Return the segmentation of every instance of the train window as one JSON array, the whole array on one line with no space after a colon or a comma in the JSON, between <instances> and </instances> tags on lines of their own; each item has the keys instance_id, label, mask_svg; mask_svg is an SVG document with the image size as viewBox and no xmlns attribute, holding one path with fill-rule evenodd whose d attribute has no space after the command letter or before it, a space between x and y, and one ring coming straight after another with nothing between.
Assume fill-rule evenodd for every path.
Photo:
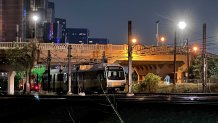
<instances>
[{"instance_id":1,"label":"train window","mask_svg":"<svg viewBox=\"0 0 218 123\"><path fill-rule=\"evenodd\" d=\"M108 76L107 76L109 80L121 80L125 79L124 74L124 72L122 71L117 71L113 70L115 71L108 71Z\"/></svg>"},{"instance_id":2,"label":"train window","mask_svg":"<svg viewBox=\"0 0 218 123\"><path fill-rule=\"evenodd\" d=\"M123 70L123 68L119 66L109 66L105 69L110 70Z\"/></svg>"}]
</instances>

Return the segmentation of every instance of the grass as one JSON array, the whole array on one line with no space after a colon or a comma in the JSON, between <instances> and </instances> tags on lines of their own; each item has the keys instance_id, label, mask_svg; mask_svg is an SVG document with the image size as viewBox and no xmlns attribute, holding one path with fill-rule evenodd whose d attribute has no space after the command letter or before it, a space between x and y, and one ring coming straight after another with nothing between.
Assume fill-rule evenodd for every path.
<instances>
[{"instance_id":1,"label":"grass","mask_svg":"<svg viewBox=\"0 0 218 123\"><path fill-rule=\"evenodd\" d=\"M203 88L202 85L202 83L178 83L174 85L175 84L171 84L167 85L162 82L160 82L158 86L157 88L156 86L156 90L155 93L201 93ZM218 83L208 83L206 89L208 94L209 93L218 93ZM146 91L139 91L144 89L138 89L139 85L138 87L134 88L134 92L140 92L138 93L142 92L142 93Z\"/></svg>"}]
</instances>

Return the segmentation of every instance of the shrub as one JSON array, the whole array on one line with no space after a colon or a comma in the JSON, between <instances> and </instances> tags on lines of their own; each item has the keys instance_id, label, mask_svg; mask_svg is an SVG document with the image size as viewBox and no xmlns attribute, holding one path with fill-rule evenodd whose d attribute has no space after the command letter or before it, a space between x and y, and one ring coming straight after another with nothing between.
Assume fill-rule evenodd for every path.
<instances>
[{"instance_id":1,"label":"shrub","mask_svg":"<svg viewBox=\"0 0 218 123\"><path fill-rule=\"evenodd\" d=\"M152 73L148 73L145 77L144 81L141 83L144 83L145 87L145 92L156 92L157 88L158 90L158 85L161 80L161 77Z\"/></svg>"},{"instance_id":2,"label":"shrub","mask_svg":"<svg viewBox=\"0 0 218 123\"><path fill-rule=\"evenodd\" d=\"M145 79L140 83L134 83L133 86L133 90L136 92L147 92L151 93L152 91L152 93L157 91L160 80L161 82L161 77L152 73L148 73L145 77Z\"/></svg>"}]
</instances>

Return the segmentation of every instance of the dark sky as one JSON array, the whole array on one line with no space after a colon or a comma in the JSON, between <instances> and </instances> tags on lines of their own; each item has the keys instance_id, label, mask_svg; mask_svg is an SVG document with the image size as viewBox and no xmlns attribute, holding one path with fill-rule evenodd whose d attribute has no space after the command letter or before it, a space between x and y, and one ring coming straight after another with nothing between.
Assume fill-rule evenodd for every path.
<instances>
[{"instance_id":1,"label":"dark sky","mask_svg":"<svg viewBox=\"0 0 218 123\"><path fill-rule=\"evenodd\" d=\"M218 0L49 0L55 3L55 13L56 17L65 18L67 21L67 28L88 28L90 31L90 37L105 38L109 39L110 43L115 44L122 44L127 43L128 20L132 20L133 35L137 38L140 43L145 44L151 44L156 45L155 39L156 31L156 21L159 20L159 34L167 36L167 44L172 44L174 37L174 33L176 29L176 23L182 20L187 22L187 28L183 31L177 29L177 40L180 40L188 38L191 44L197 43L202 43L203 22L207 24L207 34L208 50L212 50L218 46L217 40L218 28Z\"/></svg>"}]
</instances>

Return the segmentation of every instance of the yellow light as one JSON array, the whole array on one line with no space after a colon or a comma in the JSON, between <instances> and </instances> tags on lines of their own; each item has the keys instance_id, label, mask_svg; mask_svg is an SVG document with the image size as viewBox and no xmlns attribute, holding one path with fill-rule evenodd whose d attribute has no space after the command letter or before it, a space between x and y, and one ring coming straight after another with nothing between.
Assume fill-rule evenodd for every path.
<instances>
[{"instance_id":1,"label":"yellow light","mask_svg":"<svg viewBox=\"0 0 218 123\"><path fill-rule=\"evenodd\" d=\"M195 52L198 50L198 47L194 46L193 49Z\"/></svg>"},{"instance_id":2,"label":"yellow light","mask_svg":"<svg viewBox=\"0 0 218 123\"><path fill-rule=\"evenodd\" d=\"M132 40L132 44L133 42L135 44L137 41L134 37Z\"/></svg>"},{"instance_id":3,"label":"yellow light","mask_svg":"<svg viewBox=\"0 0 218 123\"><path fill-rule=\"evenodd\" d=\"M166 41L165 40L165 37L161 37L160 40L162 42Z\"/></svg>"}]
</instances>

